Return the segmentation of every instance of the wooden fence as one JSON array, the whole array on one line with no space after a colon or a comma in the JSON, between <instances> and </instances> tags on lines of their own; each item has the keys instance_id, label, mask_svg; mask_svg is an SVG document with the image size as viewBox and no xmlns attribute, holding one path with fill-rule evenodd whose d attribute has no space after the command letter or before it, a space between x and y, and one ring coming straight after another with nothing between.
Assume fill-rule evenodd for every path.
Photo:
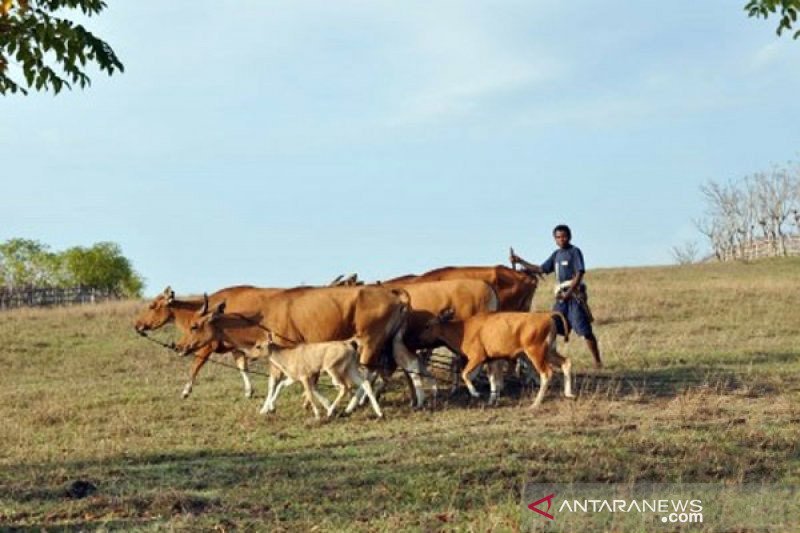
<instances>
[{"instance_id":1,"label":"wooden fence","mask_svg":"<svg viewBox=\"0 0 800 533\"><path fill-rule=\"evenodd\" d=\"M779 243L775 241L766 239L760 239L728 251L723 254L721 259L725 261L741 259L748 260L763 258L768 257L782 256ZM785 250L787 256L796 256L800 255L800 236L796 235L790 235L785 237L784 242Z\"/></svg>"},{"instance_id":2,"label":"wooden fence","mask_svg":"<svg viewBox=\"0 0 800 533\"><path fill-rule=\"evenodd\" d=\"M67 288L48 288L34 287L12 288L0 287L0 310L4 310L23 307L53 306L95 303L110 300L118 299L119 295L114 290L80 286Z\"/></svg>"}]
</instances>

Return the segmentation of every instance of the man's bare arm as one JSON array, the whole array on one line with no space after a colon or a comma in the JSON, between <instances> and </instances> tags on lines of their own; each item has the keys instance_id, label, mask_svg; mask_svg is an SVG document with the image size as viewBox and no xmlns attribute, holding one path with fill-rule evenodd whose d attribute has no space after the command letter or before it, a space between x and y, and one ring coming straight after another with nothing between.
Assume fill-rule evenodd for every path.
<instances>
[{"instance_id":1,"label":"man's bare arm","mask_svg":"<svg viewBox=\"0 0 800 533\"><path fill-rule=\"evenodd\" d=\"M526 261L519 256L515 254L512 247L509 259L512 265L520 264L526 270L539 275L543 275L544 273L540 266Z\"/></svg>"}]
</instances>

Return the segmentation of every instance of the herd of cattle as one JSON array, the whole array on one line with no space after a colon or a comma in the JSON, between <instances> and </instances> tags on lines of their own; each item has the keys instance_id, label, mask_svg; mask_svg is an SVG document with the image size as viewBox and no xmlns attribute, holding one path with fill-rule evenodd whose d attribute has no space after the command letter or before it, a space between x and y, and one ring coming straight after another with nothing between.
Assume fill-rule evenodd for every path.
<instances>
[{"instance_id":1,"label":"herd of cattle","mask_svg":"<svg viewBox=\"0 0 800 533\"><path fill-rule=\"evenodd\" d=\"M497 363L524 355L539 375L539 389L532 406L540 405L555 368L564 371L564 395L572 398L570 361L556 352L556 320L563 320L564 330L569 330L563 315L549 312L533 312L533 297L538 284L536 276L504 266L484 267L445 267L417 276L405 276L369 285L360 284L353 278L337 279L332 286L283 289L238 286L222 289L201 299L178 299L169 287L156 297L136 320L135 330L142 335L172 322L183 335L173 347L184 355L195 354L189 381L182 390L184 398L190 394L198 373L212 354L231 353L241 373L247 398L253 392L247 369L248 359L268 358L270 367L269 388L261 413L274 411L279 391L295 381L301 382L316 417L320 417L317 401L330 417L347 391L356 390L344 412L350 413L356 406L369 400L377 416L383 416L372 385L379 375L384 383L400 367L408 381L414 406L423 406L426 388L436 392L436 383L420 355L425 350L445 346L466 360L460 376L474 398L479 396L472 381L485 362L491 390L490 403L495 401L503 378L503 366ZM316 388L321 373L328 373L339 392L331 403Z\"/></svg>"}]
</instances>

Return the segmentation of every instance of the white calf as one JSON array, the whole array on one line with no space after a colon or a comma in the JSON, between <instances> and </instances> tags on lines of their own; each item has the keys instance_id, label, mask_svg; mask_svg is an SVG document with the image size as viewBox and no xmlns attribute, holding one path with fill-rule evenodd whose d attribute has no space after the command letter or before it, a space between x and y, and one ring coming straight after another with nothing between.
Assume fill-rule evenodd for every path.
<instances>
[{"instance_id":1,"label":"white calf","mask_svg":"<svg viewBox=\"0 0 800 533\"><path fill-rule=\"evenodd\" d=\"M320 418L315 399L326 409L328 418L332 415L337 405L347 391L354 386L363 389L369 398L373 408L378 417L383 416L370 384L361 375L358 368L358 354L360 347L358 340L337 341L303 344L290 348L282 348L273 343L272 335L268 334L266 341L258 343L252 351L252 355L268 357L273 370L270 379L270 391L260 413L274 412L277 395L283 387L297 381L301 382L304 387L306 396L314 411L315 417ZM326 372L338 388L338 394L333 403L329 403L319 392L316 387L321 372ZM346 408L348 415L355 407L357 398L355 395ZM286 375L285 379L275 384L276 369Z\"/></svg>"}]
</instances>

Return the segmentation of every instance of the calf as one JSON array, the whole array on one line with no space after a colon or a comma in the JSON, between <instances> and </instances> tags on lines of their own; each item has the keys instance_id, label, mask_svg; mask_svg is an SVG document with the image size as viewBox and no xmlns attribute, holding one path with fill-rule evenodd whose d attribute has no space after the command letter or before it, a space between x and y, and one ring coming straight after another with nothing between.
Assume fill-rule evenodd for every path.
<instances>
[{"instance_id":1,"label":"calf","mask_svg":"<svg viewBox=\"0 0 800 533\"><path fill-rule=\"evenodd\" d=\"M345 341L338 341L301 344L291 348L280 347L274 342L272 333L268 332L265 341L259 342L251 353L255 356L267 356L274 374L287 377L276 387L272 396L267 398L261 411L262 414L275 411L275 401L281 388L298 380L304 387L307 402L311 404L315 417L320 418L315 399L327 410L327 417L331 417L336 407L346 392L354 386L364 391L369 399L376 414L379 418L383 416L369 382L362 377L358 368L358 353L361 345L355 338ZM339 390L333 402L329 404L316 388L316 384L322 372L326 372ZM353 396L345 412L349 414L356 407L357 397Z\"/></svg>"},{"instance_id":2,"label":"calf","mask_svg":"<svg viewBox=\"0 0 800 533\"><path fill-rule=\"evenodd\" d=\"M453 311L448 309L429 322L421 336L422 340L429 342L436 340L443 342L451 349L467 358L467 363L461 374L463 380L473 397L480 397L471 380L483 363L498 359L515 359L521 351L530 361L540 377L540 386L532 407L536 407L543 401L554 366L560 367L564 374L564 396L573 398L571 379L571 361L556 352L556 319L561 319L567 329L567 322L560 313L501 312L480 314L463 321L452 321ZM490 372L491 402L496 400L497 391L494 373Z\"/></svg>"}]
</instances>

